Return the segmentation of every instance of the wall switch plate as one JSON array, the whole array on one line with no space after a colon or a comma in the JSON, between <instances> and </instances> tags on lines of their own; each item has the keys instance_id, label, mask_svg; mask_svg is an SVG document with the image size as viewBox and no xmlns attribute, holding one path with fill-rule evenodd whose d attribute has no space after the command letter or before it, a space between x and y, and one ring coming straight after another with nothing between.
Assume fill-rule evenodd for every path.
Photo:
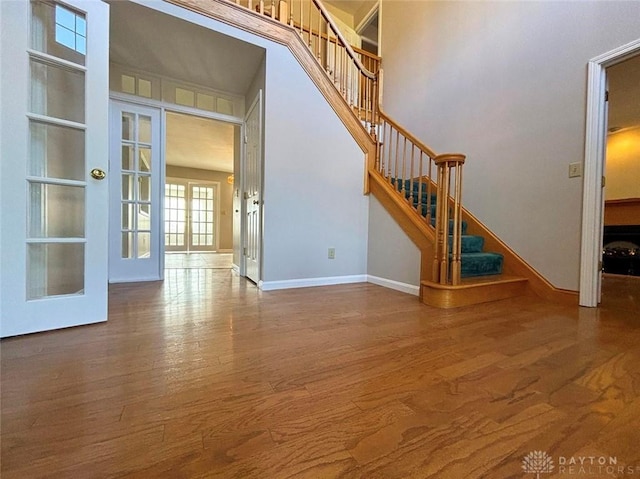
<instances>
[{"instance_id":1,"label":"wall switch plate","mask_svg":"<svg viewBox=\"0 0 640 479\"><path fill-rule=\"evenodd\" d=\"M335 248L329 248L328 251L328 258L331 259L335 259Z\"/></svg>"},{"instance_id":2,"label":"wall switch plate","mask_svg":"<svg viewBox=\"0 0 640 479\"><path fill-rule=\"evenodd\" d=\"M574 163L570 163L569 166L569 177L571 178L576 177L580 177L582 174L582 163L580 162L576 162Z\"/></svg>"}]
</instances>

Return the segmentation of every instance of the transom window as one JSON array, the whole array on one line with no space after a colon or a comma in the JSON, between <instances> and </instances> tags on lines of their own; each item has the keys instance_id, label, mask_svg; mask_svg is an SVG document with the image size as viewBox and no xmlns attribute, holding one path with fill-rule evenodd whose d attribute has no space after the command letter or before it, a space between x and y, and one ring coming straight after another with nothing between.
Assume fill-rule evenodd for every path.
<instances>
[{"instance_id":1,"label":"transom window","mask_svg":"<svg viewBox=\"0 0 640 479\"><path fill-rule=\"evenodd\" d=\"M56 5L55 10L55 38L57 42L81 54L86 54L86 21L84 17L60 5Z\"/></svg>"}]
</instances>

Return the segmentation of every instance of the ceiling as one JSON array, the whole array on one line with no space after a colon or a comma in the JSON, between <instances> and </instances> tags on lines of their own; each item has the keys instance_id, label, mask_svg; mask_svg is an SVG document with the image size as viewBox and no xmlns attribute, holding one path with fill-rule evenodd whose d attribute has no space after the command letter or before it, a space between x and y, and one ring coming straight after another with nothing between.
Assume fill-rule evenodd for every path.
<instances>
[{"instance_id":1,"label":"ceiling","mask_svg":"<svg viewBox=\"0 0 640 479\"><path fill-rule=\"evenodd\" d=\"M265 53L264 49L159 12L152 9L129 2L111 0L110 41L110 61L140 70L199 85L236 94L245 94L263 60Z\"/></svg>"},{"instance_id":2,"label":"ceiling","mask_svg":"<svg viewBox=\"0 0 640 479\"><path fill-rule=\"evenodd\" d=\"M234 125L225 122L172 112L166 112L166 164L176 166L228 172L233 172L234 156Z\"/></svg>"},{"instance_id":3,"label":"ceiling","mask_svg":"<svg viewBox=\"0 0 640 479\"><path fill-rule=\"evenodd\" d=\"M245 95L265 57L264 49L130 2L111 0L110 41L110 61L152 74L231 93ZM175 166L232 172L234 152L234 125L219 121L175 113L168 112L166 130L166 164Z\"/></svg>"},{"instance_id":4,"label":"ceiling","mask_svg":"<svg viewBox=\"0 0 640 479\"><path fill-rule=\"evenodd\" d=\"M376 2L371 0L325 0L325 3L329 4L353 16L359 13L360 10L366 8L370 10Z\"/></svg>"},{"instance_id":5,"label":"ceiling","mask_svg":"<svg viewBox=\"0 0 640 479\"><path fill-rule=\"evenodd\" d=\"M609 130L615 129L614 131L640 126L640 54L630 59L610 67L607 70L609 97L609 111L608 126Z\"/></svg>"}]
</instances>

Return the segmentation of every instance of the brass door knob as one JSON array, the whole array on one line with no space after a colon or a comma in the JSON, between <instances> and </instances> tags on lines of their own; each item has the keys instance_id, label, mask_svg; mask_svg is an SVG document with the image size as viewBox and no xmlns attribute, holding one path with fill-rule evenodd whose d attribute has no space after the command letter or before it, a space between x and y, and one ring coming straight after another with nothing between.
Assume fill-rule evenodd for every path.
<instances>
[{"instance_id":1,"label":"brass door knob","mask_svg":"<svg viewBox=\"0 0 640 479\"><path fill-rule=\"evenodd\" d=\"M90 173L92 177L93 178L97 180L102 180L106 177L106 173L104 170L97 168L93 168Z\"/></svg>"}]
</instances>

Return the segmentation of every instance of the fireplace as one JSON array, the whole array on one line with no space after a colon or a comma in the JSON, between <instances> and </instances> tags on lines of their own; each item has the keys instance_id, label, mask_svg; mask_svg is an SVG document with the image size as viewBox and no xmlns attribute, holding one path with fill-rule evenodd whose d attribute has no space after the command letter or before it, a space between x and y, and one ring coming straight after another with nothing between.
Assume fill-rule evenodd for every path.
<instances>
[{"instance_id":1,"label":"fireplace","mask_svg":"<svg viewBox=\"0 0 640 479\"><path fill-rule=\"evenodd\" d=\"M603 269L605 273L640 276L640 225L612 225L604 227L603 248Z\"/></svg>"}]
</instances>

